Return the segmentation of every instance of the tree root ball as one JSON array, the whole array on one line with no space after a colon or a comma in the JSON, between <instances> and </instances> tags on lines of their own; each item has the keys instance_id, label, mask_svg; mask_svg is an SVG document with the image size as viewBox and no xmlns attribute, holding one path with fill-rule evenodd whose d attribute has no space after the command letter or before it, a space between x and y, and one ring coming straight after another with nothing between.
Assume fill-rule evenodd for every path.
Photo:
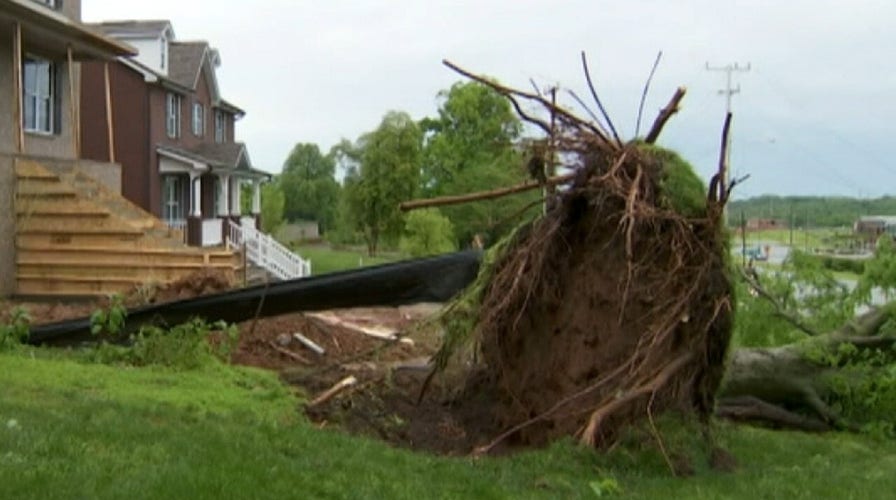
<instances>
[{"instance_id":1,"label":"tree root ball","mask_svg":"<svg viewBox=\"0 0 896 500\"><path fill-rule=\"evenodd\" d=\"M722 205L714 202L693 170L674 153L644 144L630 143L616 151L581 155L580 175L569 188L557 192L546 215L519 230L483 276L487 276L479 297L474 330L488 382L497 389L496 414L507 432L497 440L508 439L519 444L538 445L562 436L574 435L589 445L609 446L626 426L644 421L666 410L684 411L706 421L713 411L716 392L722 379L732 326L732 288L727 269L728 247L720 221Z\"/></svg>"}]
</instances>

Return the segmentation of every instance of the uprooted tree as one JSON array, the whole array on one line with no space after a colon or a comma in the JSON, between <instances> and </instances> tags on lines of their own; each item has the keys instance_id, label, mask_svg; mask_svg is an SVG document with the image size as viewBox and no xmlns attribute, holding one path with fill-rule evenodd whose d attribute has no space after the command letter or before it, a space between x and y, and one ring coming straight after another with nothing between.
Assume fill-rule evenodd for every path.
<instances>
[{"instance_id":1,"label":"uprooted tree","mask_svg":"<svg viewBox=\"0 0 896 500\"><path fill-rule=\"evenodd\" d=\"M460 352L476 351L486 376L475 379L496 390L495 413L507 431L478 451L485 452L506 439L534 445L564 435L575 435L586 444L600 446L612 443L627 426L671 409L682 410L708 423L722 378L731 334L733 303L722 214L732 186L726 179L723 160L707 190L690 166L674 153L653 145L666 122L677 110L685 89L678 90L645 137L623 143L607 117L605 125L581 119L540 94L514 90L445 62L459 73L487 85L506 97L523 119L544 131L547 137L529 160L549 172L562 170L568 172L548 179L536 174L536 183L459 199L488 198L534 187L562 184L562 188L546 190L546 214L520 228L491 250L476 282L450 309L445 318L448 331L444 346L436 357L437 370L443 368ZM551 118L544 119L524 110L522 103L540 105ZM404 208L419 207L422 203L405 203ZM722 134L727 134L730 114Z\"/></svg>"},{"instance_id":2,"label":"uprooted tree","mask_svg":"<svg viewBox=\"0 0 896 500\"><path fill-rule=\"evenodd\" d=\"M821 335L796 317L814 307L806 302L784 308L748 274L736 277L721 214L736 182L726 178L725 151L731 115L725 120L718 171L705 188L690 166L674 153L654 145L667 120L676 112L685 90L678 90L645 136L623 143L604 112L604 124L579 118L542 95L509 88L445 62L451 68L507 97L521 118L545 132L543 156L530 159L550 172L558 168L567 173L493 191L404 203L403 209L494 198L539 187L546 193L544 216L520 226L513 234L488 251L477 281L452 305L444 317L447 334L442 349L436 354L434 376L462 356L477 362L481 376L468 378L467 387L486 385L496 394L495 413L505 431L477 451L486 452L505 440L534 445L569 434L594 447L611 445L628 426L647 422L662 446L653 418L669 409L696 417L709 437L709 417L716 412L725 416L805 429L853 428L856 409L876 404L883 391L873 386L887 379L896 402L896 376L892 313L896 305L873 310L847 322L855 306L842 306L838 312L841 326ZM768 312L786 320L800 335L789 346L740 348L731 353L735 277L755 296L773 306ZM541 106L551 119L542 119L524 108L523 103ZM813 291L823 286L816 282L807 284Z\"/></svg>"}]
</instances>

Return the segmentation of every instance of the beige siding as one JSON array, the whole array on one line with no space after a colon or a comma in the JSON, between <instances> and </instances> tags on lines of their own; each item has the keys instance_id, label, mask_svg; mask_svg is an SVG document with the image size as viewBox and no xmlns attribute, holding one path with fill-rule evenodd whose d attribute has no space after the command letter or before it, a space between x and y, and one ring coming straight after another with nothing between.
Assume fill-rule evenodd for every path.
<instances>
[{"instance_id":1,"label":"beige siding","mask_svg":"<svg viewBox=\"0 0 896 500\"><path fill-rule=\"evenodd\" d=\"M15 292L15 238L11 237L16 231L15 222L14 195L15 183L14 162L13 158L0 152L0 231L5 237L0 239L0 299Z\"/></svg>"},{"instance_id":2,"label":"beige siding","mask_svg":"<svg viewBox=\"0 0 896 500\"><path fill-rule=\"evenodd\" d=\"M7 30L0 30L0 117L4 117L0 121L0 154L13 152L15 148L15 132L14 121L11 119L14 115L13 86L12 38Z\"/></svg>"}]
</instances>

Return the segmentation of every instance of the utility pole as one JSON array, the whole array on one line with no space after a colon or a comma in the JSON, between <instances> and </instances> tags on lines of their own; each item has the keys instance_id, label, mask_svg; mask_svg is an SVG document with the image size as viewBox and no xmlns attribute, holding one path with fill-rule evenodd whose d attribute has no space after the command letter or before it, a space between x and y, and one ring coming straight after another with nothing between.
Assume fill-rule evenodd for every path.
<instances>
[{"instance_id":1,"label":"utility pole","mask_svg":"<svg viewBox=\"0 0 896 500\"><path fill-rule=\"evenodd\" d=\"M707 61L704 68L708 71L722 71L726 73L726 88L718 90L718 94L726 96L726 115L731 112L731 104L733 95L740 93L740 85L738 84L736 88L732 88L732 74L735 72L749 72L752 65L748 62L745 66L741 66L737 63L729 64L722 66L712 66ZM729 132L725 146L725 164L720 181L722 188L727 190L729 181L730 170L731 146L731 134L729 128ZM728 211L724 210L725 225L727 226L728 222Z\"/></svg>"},{"instance_id":2,"label":"utility pole","mask_svg":"<svg viewBox=\"0 0 896 500\"><path fill-rule=\"evenodd\" d=\"M790 231L789 238L789 246L792 250L793 246L793 233L795 221L794 216L793 208L793 204L791 203L790 208L789 227Z\"/></svg>"},{"instance_id":3,"label":"utility pole","mask_svg":"<svg viewBox=\"0 0 896 500\"><path fill-rule=\"evenodd\" d=\"M726 85L724 89L717 90L719 95L724 95L726 99L726 115L731 112L732 97L740 93L741 89L739 83L736 87L732 87L732 74L736 72L749 72L752 65L748 62L746 66L742 66L737 63L729 64L722 66L711 66L708 61L705 66L707 71L721 71L726 73ZM727 186L730 165L731 145L731 135L729 132L728 141L726 145L725 171L722 181L722 186Z\"/></svg>"},{"instance_id":4,"label":"utility pole","mask_svg":"<svg viewBox=\"0 0 896 500\"><path fill-rule=\"evenodd\" d=\"M707 61L706 66L706 70L711 71L722 71L726 73L726 88L718 90L718 94L726 96L726 112L731 112L731 99L733 95L740 93L740 85L738 84L736 88L732 88L732 74L735 72L749 72L751 68L751 64L748 62L746 66L740 66L738 63L730 64L723 66L711 66Z\"/></svg>"}]
</instances>

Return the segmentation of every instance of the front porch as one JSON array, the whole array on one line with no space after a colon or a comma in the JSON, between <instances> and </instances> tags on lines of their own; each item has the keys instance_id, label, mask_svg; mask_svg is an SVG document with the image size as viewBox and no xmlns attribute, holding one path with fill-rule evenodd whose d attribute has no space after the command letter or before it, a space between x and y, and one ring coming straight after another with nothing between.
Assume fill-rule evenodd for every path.
<instances>
[{"instance_id":1,"label":"front porch","mask_svg":"<svg viewBox=\"0 0 896 500\"><path fill-rule=\"evenodd\" d=\"M226 245L230 229L230 223L259 230L261 209L260 190L261 183L267 179L267 174L254 171L216 167L196 159L160 150L161 198L161 218L169 227L182 232L185 243L194 246L209 247ZM243 186L251 186L251 203L243 204Z\"/></svg>"}]
</instances>

